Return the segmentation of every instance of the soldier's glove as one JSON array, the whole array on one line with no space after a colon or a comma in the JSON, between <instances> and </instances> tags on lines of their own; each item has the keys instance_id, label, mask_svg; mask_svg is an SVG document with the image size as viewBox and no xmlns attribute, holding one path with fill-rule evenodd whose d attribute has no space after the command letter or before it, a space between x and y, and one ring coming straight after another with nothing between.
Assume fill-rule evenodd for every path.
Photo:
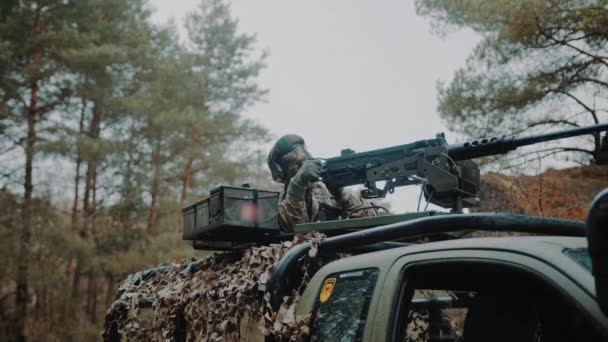
<instances>
[{"instance_id":1,"label":"soldier's glove","mask_svg":"<svg viewBox=\"0 0 608 342\"><path fill-rule=\"evenodd\" d=\"M296 174L290 181L287 191L288 194L297 198L303 199L308 186L309 182L314 182L318 180L320 176L322 167L321 160L306 160L302 165Z\"/></svg>"}]
</instances>

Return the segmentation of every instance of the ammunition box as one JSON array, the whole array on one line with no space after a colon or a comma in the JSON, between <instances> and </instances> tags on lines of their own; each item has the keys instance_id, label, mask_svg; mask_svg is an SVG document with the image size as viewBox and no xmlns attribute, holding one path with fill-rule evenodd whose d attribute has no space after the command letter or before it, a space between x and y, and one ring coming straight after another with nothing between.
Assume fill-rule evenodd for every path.
<instances>
[{"instance_id":1,"label":"ammunition box","mask_svg":"<svg viewBox=\"0 0 608 342\"><path fill-rule=\"evenodd\" d=\"M278 220L278 192L241 187L221 186L211 191L210 196L187 206L182 211L184 224L183 235L183 240L202 241L224 241L247 242L258 242L270 236L279 235L280 231Z\"/></svg>"}]
</instances>

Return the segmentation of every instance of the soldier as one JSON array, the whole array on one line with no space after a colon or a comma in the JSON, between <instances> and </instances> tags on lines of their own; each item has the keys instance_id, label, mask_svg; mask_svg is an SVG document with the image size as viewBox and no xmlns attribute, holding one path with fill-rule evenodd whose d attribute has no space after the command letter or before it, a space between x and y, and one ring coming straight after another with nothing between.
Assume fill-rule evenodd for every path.
<instances>
[{"instance_id":1,"label":"soldier","mask_svg":"<svg viewBox=\"0 0 608 342\"><path fill-rule=\"evenodd\" d=\"M267 162L274 180L285 185L279 199L279 220L281 227L287 231L292 232L295 225L301 223L315 222L321 218L320 212L345 212L350 217L376 216L377 213L372 204L367 203L356 193L348 189L333 188L319 180L321 169L321 161L312 159L306 148L303 137L293 134L289 134L279 138L270 151Z\"/></svg>"}]
</instances>

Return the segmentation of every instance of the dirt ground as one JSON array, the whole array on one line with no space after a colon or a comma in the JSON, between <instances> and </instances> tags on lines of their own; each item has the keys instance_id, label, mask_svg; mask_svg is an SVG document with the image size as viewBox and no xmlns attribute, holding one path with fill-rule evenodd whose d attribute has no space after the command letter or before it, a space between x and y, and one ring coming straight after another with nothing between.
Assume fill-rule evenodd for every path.
<instances>
[{"instance_id":1,"label":"dirt ground","mask_svg":"<svg viewBox=\"0 0 608 342\"><path fill-rule=\"evenodd\" d=\"M497 173L488 173L482 177L480 194L482 207L474 208L473 212L505 212L571 219L584 220L589 206L592 200L597 193L608 186L608 165L591 165L558 170L550 169L543 173L535 176L524 175L515 177L507 176Z\"/></svg>"}]
</instances>

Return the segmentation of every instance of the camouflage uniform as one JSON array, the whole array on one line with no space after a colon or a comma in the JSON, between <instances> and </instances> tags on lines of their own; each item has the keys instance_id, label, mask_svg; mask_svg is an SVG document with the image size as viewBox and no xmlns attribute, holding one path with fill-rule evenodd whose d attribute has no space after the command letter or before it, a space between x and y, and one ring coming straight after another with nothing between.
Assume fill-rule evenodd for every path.
<instances>
[{"instance_id":1,"label":"camouflage uniform","mask_svg":"<svg viewBox=\"0 0 608 342\"><path fill-rule=\"evenodd\" d=\"M286 184L279 198L279 222L282 228L287 231L291 232L296 224L314 222L319 220L320 206L327 206L336 210L348 212L351 218L370 216L377 216L376 209L356 209L368 207L372 205L361 198L359 193L351 189L342 188L336 191L338 198L332 194L324 183L320 181L310 183L306 189L303 198L291 195L287 189L290 181L284 171L284 165L282 165L283 157L290 152L295 149L298 145L305 146L304 139L297 135L290 134L282 137L275 144L271 150L268 157L268 163L274 180Z\"/></svg>"}]
</instances>

